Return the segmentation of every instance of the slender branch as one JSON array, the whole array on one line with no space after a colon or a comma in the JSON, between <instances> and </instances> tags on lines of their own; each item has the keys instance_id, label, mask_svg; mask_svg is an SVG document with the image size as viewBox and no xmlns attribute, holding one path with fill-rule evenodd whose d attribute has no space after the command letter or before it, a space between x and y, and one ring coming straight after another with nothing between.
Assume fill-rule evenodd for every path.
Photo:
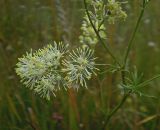
<instances>
[{"instance_id":1,"label":"slender branch","mask_svg":"<svg viewBox=\"0 0 160 130\"><path fill-rule=\"evenodd\" d=\"M91 24L91 25L95 32L100 42L109 54L115 61L120 67L121 65L114 55L112 53L109 48L110 47L107 47L105 43L103 41L100 35L99 34L99 33L92 21L91 17L88 10L86 0L84 0L84 4L87 16Z\"/></svg>"},{"instance_id":2,"label":"slender branch","mask_svg":"<svg viewBox=\"0 0 160 130\"><path fill-rule=\"evenodd\" d=\"M144 10L146 6L148 3L144 3L145 0L143 0L143 5L141 11L141 12L137 21L134 31L130 40L128 44L127 50L125 54L124 60L124 64L122 68L123 69L127 68L126 67L126 64L128 56L132 46L133 46L133 42L135 37L140 24L140 22L144 13ZM131 91L128 92L128 93L124 94L124 96L121 101L109 114L106 119L104 124L102 128L102 130L105 130L105 128L109 122L111 118L122 106L125 102L129 95L130 95ZM125 84L125 71L122 71L121 74L123 84ZM159 77L159 76L155 77L151 79L152 80ZM125 93L125 89L124 88L124 93Z\"/></svg>"},{"instance_id":3,"label":"slender branch","mask_svg":"<svg viewBox=\"0 0 160 130\"><path fill-rule=\"evenodd\" d=\"M131 38L128 44L127 50L125 54L124 61L124 68L125 68L128 56L132 46L133 46L133 42L135 37L140 24L140 22L144 13L144 8L145 10L146 5L143 0L143 3L141 11L138 19L134 30Z\"/></svg>"},{"instance_id":4,"label":"slender branch","mask_svg":"<svg viewBox=\"0 0 160 130\"><path fill-rule=\"evenodd\" d=\"M128 45L127 49L125 53L124 62L122 68L124 69L126 68L126 64L128 56L132 46L133 46L133 42L135 37L140 24L140 22L144 13L144 10L146 6L148 3L145 2L145 0L143 0L142 8L138 19L134 30L131 38L128 44ZM99 26L98 30L96 28L93 23L90 15L88 10L86 0L84 0L84 2L86 13L91 24L91 25L95 32L100 42L106 50L110 55L116 62L121 68L121 65L114 55L112 53L110 50L105 44L101 38L100 34L99 36L99 30L98 32L99 28L100 28ZM102 130L104 130L107 125L109 122L111 118L122 106L126 100L129 95L130 95L131 91L130 91L124 94L124 96L119 104L111 111L107 117L104 122L104 124L102 128ZM125 84L125 72L123 71L122 70L121 75L123 84ZM102 25L104 21L103 20L100 24L101 27L101 23ZM158 78L157 76L156 78ZM153 80L152 78L151 80ZM125 90L123 91L125 92Z\"/></svg>"},{"instance_id":5,"label":"slender branch","mask_svg":"<svg viewBox=\"0 0 160 130\"><path fill-rule=\"evenodd\" d=\"M105 128L109 122L111 118L122 106L126 100L127 98L130 94L130 92L128 92L128 93L124 95L123 99L121 101L110 113L107 117L104 122L104 124L102 128L102 130L105 130Z\"/></svg>"}]
</instances>

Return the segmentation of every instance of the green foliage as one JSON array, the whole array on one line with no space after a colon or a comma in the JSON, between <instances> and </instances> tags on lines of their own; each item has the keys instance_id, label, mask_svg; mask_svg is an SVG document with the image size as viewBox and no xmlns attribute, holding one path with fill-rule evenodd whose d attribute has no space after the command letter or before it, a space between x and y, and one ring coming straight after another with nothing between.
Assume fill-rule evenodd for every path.
<instances>
[{"instance_id":1,"label":"green foliage","mask_svg":"<svg viewBox=\"0 0 160 130\"><path fill-rule=\"evenodd\" d=\"M148 86L151 81L156 79L160 77L159 75L154 77L151 79L145 81L141 81L143 80L143 74L138 74L137 68L136 70L135 68L133 72L127 72L129 73L127 78L126 79L127 83L123 84L120 85L120 88L126 91L129 91L130 93L137 94L140 96L153 97L155 96L149 96L151 95L145 94L146 93L142 92L142 88Z\"/></svg>"}]
</instances>

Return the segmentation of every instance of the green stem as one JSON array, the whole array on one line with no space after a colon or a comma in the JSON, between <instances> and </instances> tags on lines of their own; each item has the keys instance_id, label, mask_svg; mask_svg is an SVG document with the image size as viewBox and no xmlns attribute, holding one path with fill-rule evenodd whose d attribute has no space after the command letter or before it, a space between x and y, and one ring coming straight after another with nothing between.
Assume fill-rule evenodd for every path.
<instances>
[{"instance_id":1,"label":"green stem","mask_svg":"<svg viewBox=\"0 0 160 130\"><path fill-rule=\"evenodd\" d=\"M107 117L104 122L104 124L102 128L102 130L105 130L105 128L109 122L111 118L122 106L126 100L127 98L130 94L130 92L126 93L128 94L125 94L121 101L110 113Z\"/></svg>"},{"instance_id":2,"label":"green stem","mask_svg":"<svg viewBox=\"0 0 160 130\"><path fill-rule=\"evenodd\" d=\"M131 38L128 44L127 50L125 54L124 61L124 69L126 66L126 64L128 56L132 46L133 46L133 42L138 29L140 24L140 22L144 13L144 10L146 5L144 3L142 8L138 19L134 30Z\"/></svg>"},{"instance_id":3,"label":"green stem","mask_svg":"<svg viewBox=\"0 0 160 130\"><path fill-rule=\"evenodd\" d=\"M90 15L88 10L86 0L84 0L84 4L87 16L91 24L91 25L95 32L100 42L109 54L115 61L120 67L121 65L114 55L112 53L109 48L110 47L107 47L105 43L103 41L100 35L99 34L98 30L96 28L93 23Z\"/></svg>"},{"instance_id":4,"label":"green stem","mask_svg":"<svg viewBox=\"0 0 160 130\"><path fill-rule=\"evenodd\" d=\"M126 64L128 56L132 46L133 46L133 42L135 37L140 24L140 22L144 13L144 8L145 10L146 5L147 4L143 3L143 6L140 14L135 27L134 31L130 40L128 44L127 50L125 54L124 60L124 64L122 68L123 69L127 68L126 67ZM122 106L125 102L128 96L129 96L131 92L130 90L127 94L124 94L124 96L121 101L113 110L114 111L111 111L106 119L104 124L102 130L106 129L105 128L108 124L111 118ZM125 84L125 71L122 71L121 74L123 84ZM152 79L159 78L157 77L159 76L155 77L148 81L154 80ZM124 88L124 93L125 93L125 89Z\"/></svg>"},{"instance_id":5,"label":"green stem","mask_svg":"<svg viewBox=\"0 0 160 130\"><path fill-rule=\"evenodd\" d=\"M136 24L134 31L130 40L128 44L127 50L125 54L124 61L124 63L122 69L125 69L126 68L126 64L128 56L132 46L133 46L133 41L134 39L140 24L140 22L144 13L144 8L145 10L146 3L144 1L146 0L143 0L143 4L141 12ZM106 50L119 66L121 67L121 65L114 55L112 53L110 50L105 44L101 38L98 31L94 25L90 16L87 6L86 0L84 0L85 9L89 20L91 24L91 25L95 32L100 42ZM111 111L107 117L104 122L104 124L102 128L102 130L104 130L107 125L112 117L122 106L125 102L128 96L130 95L131 91L130 91L126 93L119 104ZM121 75L123 84L125 84L125 72L123 71L122 70ZM103 20L102 23L104 22Z\"/></svg>"}]
</instances>

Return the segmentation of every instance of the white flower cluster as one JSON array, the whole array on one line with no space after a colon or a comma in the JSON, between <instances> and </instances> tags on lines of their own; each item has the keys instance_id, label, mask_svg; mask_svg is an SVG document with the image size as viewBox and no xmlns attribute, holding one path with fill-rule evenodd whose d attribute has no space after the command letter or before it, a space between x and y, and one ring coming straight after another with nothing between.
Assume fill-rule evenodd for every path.
<instances>
[{"instance_id":1,"label":"white flower cluster","mask_svg":"<svg viewBox=\"0 0 160 130\"><path fill-rule=\"evenodd\" d=\"M82 86L83 86L87 87L86 80L87 79L89 80L91 77L92 73L97 74L94 71L99 69L95 68L95 59L97 59L93 57L93 53L94 53L92 49L91 51L88 47L84 47L82 48L78 48L74 51L71 52L69 56L69 59L71 60L65 60L64 59L63 64L65 67L63 70L63 72L67 72L66 79L69 83L80 84Z\"/></svg>"},{"instance_id":2,"label":"white flower cluster","mask_svg":"<svg viewBox=\"0 0 160 130\"><path fill-rule=\"evenodd\" d=\"M94 73L95 74L94 70L96 70L95 65L95 61L94 63L95 58L93 58L93 51L87 47L83 48L80 48L75 51L73 51L67 56L68 51L68 47L67 43L66 45L61 42L58 43L54 42L53 46L50 44L43 48L33 53L32 50L21 58L19 58L19 62L17 64L16 72L20 77L24 85L40 95L40 96L49 100L52 93L54 96L56 91L62 88L63 86L65 89L68 87L80 86L79 85L87 87L86 83L87 82L85 81L90 79L92 74Z\"/></svg>"},{"instance_id":3,"label":"white flower cluster","mask_svg":"<svg viewBox=\"0 0 160 130\"><path fill-rule=\"evenodd\" d=\"M109 24L113 24L118 20L125 20L127 16L127 14L122 10L121 3L123 2L117 2L114 0L108 0L108 2L106 3L103 2L103 0L88 0L87 3L88 4L90 8L89 13L91 17L92 23L93 23L101 38L102 39L106 39L107 37L106 33L105 32L106 29L104 23L104 22L106 19ZM79 38L80 42L80 43L91 46L92 47L96 47L94 46L98 43L98 39L94 30L90 22L88 16L87 18L87 14L85 14L81 27L82 35L81 34Z\"/></svg>"},{"instance_id":4,"label":"white flower cluster","mask_svg":"<svg viewBox=\"0 0 160 130\"><path fill-rule=\"evenodd\" d=\"M98 39L94 30L90 23L90 22L86 14L84 17L84 19L81 27L82 33L83 34L79 36L80 42L80 43L91 46L92 47L93 47L98 43ZM99 33L102 39L106 39L105 28L106 27L102 24L100 27L100 21L99 21L96 19L93 20L92 18L92 21L97 30L99 30Z\"/></svg>"},{"instance_id":5,"label":"white flower cluster","mask_svg":"<svg viewBox=\"0 0 160 130\"><path fill-rule=\"evenodd\" d=\"M106 29L103 23L102 24L103 20L103 19L105 15L104 9L105 10L103 3L103 1L101 0L94 0L90 2L88 1L93 8L93 11L89 11L91 18L92 21L96 29L99 33L102 39L106 39L106 35L105 31ZM98 42L98 40L95 32L88 18L87 14L85 14L81 27L82 35L80 35L79 40L80 38L80 43L91 46L92 47L94 47Z\"/></svg>"}]
</instances>

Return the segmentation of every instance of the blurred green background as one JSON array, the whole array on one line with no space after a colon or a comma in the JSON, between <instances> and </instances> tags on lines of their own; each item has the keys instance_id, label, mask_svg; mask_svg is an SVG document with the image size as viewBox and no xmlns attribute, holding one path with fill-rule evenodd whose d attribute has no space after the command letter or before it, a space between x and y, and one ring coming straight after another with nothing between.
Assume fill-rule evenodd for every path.
<instances>
[{"instance_id":1,"label":"blurred green background","mask_svg":"<svg viewBox=\"0 0 160 130\"><path fill-rule=\"evenodd\" d=\"M19 57L21 57L25 52L30 50L30 48L37 49L45 45L51 41L61 41L61 40L69 42L72 47L80 45L78 38L81 33L80 28L84 12L83 1L81 0L0 0L0 130L100 130L107 112L113 108L117 104L121 98L121 93L117 86L119 74L113 74L109 73L98 77L94 77L88 84L88 89L82 88L78 92L73 90L57 92L57 98L53 97L51 101L47 101L35 95L31 91L27 89L20 83L20 79L16 75L14 69ZM150 2L149 6L147 7L135 40L135 44L130 56L130 61L132 66L136 65L138 70L139 71L144 73L144 79L149 79L154 75L160 73L160 12L159 8L160 2L159 0L155 0ZM151 95L156 96L157 99L148 98L132 95L125 104L115 115L112 119L107 129L110 130L160 130L160 81L158 78L143 90ZM113 50L120 60L122 58L123 54L133 30L140 11L140 4L141 0L128 0L128 4L124 5L128 15L127 21L112 25L106 25L108 38L106 42L112 46ZM102 46L98 44L96 48L96 54L99 58L99 63L112 63L110 58L103 49Z\"/></svg>"}]
</instances>

